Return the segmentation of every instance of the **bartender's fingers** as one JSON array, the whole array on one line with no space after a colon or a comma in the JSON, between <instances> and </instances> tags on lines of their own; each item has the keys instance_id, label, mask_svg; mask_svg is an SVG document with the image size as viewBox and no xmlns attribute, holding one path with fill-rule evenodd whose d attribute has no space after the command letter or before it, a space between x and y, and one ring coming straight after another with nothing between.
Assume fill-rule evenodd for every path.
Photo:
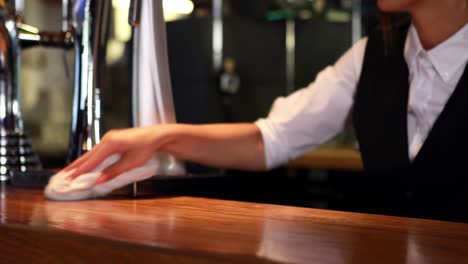
<instances>
[{"instance_id":1,"label":"bartender's fingers","mask_svg":"<svg viewBox=\"0 0 468 264\"><path fill-rule=\"evenodd\" d=\"M116 152L116 150L113 144L102 144L102 143L98 145L97 144L96 148L90 151L84 155L85 159L80 162L73 173L68 176L68 179L73 179L84 173L91 171L104 161L108 157Z\"/></svg>"},{"instance_id":2,"label":"bartender's fingers","mask_svg":"<svg viewBox=\"0 0 468 264\"><path fill-rule=\"evenodd\" d=\"M114 164L103 170L102 175L96 182L96 184L100 184L108 181L127 171L142 165L152 157L150 156L154 153L151 151L147 152L135 151L130 151L125 153L119 161Z\"/></svg>"},{"instance_id":3,"label":"bartender's fingers","mask_svg":"<svg viewBox=\"0 0 468 264\"><path fill-rule=\"evenodd\" d=\"M74 161L66 167L61 170L61 172L67 172L80 166L87 161L90 155L92 155L92 151L95 151L98 147L99 149L99 145L97 145L93 150L88 152L84 154L80 157Z\"/></svg>"},{"instance_id":4,"label":"bartender's fingers","mask_svg":"<svg viewBox=\"0 0 468 264\"><path fill-rule=\"evenodd\" d=\"M114 131L107 132L102 139L100 143L95 146L89 151L62 170L65 172L69 171L73 169L79 168L90 161L100 157L102 153L102 149L106 149L109 153L109 148L116 148L120 145L117 141L115 135L120 132ZM108 157L104 156L101 161L102 161ZM86 166L87 169L92 166ZM100 162L93 162L93 164L98 163ZM95 165L92 169L98 165Z\"/></svg>"}]
</instances>

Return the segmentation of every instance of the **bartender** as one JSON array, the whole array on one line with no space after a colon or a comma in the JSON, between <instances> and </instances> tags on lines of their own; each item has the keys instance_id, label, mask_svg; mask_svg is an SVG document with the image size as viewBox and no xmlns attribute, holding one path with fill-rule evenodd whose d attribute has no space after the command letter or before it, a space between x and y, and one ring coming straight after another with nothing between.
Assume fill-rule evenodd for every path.
<instances>
[{"instance_id":1,"label":"bartender","mask_svg":"<svg viewBox=\"0 0 468 264\"><path fill-rule=\"evenodd\" d=\"M97 146L63 170L76 169L71 178L76 177L94 168L112 154L118 153L123 156L118 162L104 170L96 184L104 183L124 172L143 164L156 152L167 152L179 158L217 167L251 170L263 170L275 168L326 142L343 128L348 114L352 115L368 181L375 184L367 199L382 202L382 206L393 207L404 207L410 215L425 217L441 215L457 220L468 220L468 161L465 152L468 148L468 0L378 0L378 6L383 15L379 29L359 41L334 64L321 71L313 83L285 98L277 98L268 117L252 123L198 125L173 124L110 131ZM408 13L412 19L406 21L393 19L394 13Z\"/></svg>"}]
</instances>

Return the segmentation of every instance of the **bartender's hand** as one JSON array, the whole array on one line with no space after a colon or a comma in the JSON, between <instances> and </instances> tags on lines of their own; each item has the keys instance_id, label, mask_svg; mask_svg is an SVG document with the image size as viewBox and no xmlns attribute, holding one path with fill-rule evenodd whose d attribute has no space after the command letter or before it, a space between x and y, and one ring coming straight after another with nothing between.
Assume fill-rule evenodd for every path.
<instances>
[{"instance_id":1,"label":"bartender's hand","mask_svg":"<svg viewBox=\"0 0 468 264\"><path fill-rule=\"evenodd\" d=\"M119 130L113 130L109 132L102 138L101 142L88 152L63 169L64 172L76 169L69 177L71 180L82 174L90 171L96 167L112 154L120 154L122 159L107 168L102 172L102 176L97 181L98 184L107 181L124 172L142 165L151 158L161 144L164 144L164 140L162 140L164 126L160 126L160 132L156 126L155 127L123 129Z\"/></svg>"},{"instance_id":2,"label":"bartender's hand","mask_svg":"<svg viewBox=\"0 0 468 264\"><path fill-rule=\"evenodd\" d=\"M98 184L108 181L124 172L142 165L156 152L165 152L175 156L180 159L187 160L214 167L250 170L265 170L264 146L261 132L255 124L249 123L234 124L189 125L177 124L160 125L144 128L134 128L111 131L104 136L101 142L90 151L65 168L61 172L76 170L68 177L73 179L84 173L91 171L112 154L121 154L121 159L104 170L101 177L97 180Z\"/></svg>"}]
</instances>

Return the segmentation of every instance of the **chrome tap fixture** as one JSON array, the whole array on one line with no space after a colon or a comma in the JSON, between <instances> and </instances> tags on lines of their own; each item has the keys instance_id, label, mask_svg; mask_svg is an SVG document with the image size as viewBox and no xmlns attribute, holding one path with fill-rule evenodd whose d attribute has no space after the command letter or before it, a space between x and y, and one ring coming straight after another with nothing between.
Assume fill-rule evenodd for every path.
<instances>
[{"instance_id":1,"label":"chrome tap fixture","mask_svg":"<svg viewBox=\"0 0 468 264\"><path fill-rule=\"evenodd\" d=\"M72 121L68 156L66 161L71 162L98 144L101 137L101 91L104 86L104 71L108 29L111 7L111 0L62 0L62 32L57 33L39 32L26 32L20 38L24 46L42 45L59 47L67 49L72 47L74 56L74 77L73 98ZM32 28L26 25L25 29Z\"/></svg>"},{"instance_id":2,"label":"chrome tap fixture","mask_svg":"<svg viewBox=\"0 0 468 264\"><path fill-rule=\"evenodd\" d=\"M63 0L63 15L62 32L42 32L31 26L24 24L22 19L23 1L15 0L0 0L0 181L8 180L12 171L32 171L41 169L41 165L37 154L33 151L31 141L24 132L19 99L19 82L21 49L40 45L68 49L73 48L75 72L74 87L73 111L68 161L72 161L90 149L100 141L100 121L101 117L100 94L103 84L103 77L108 27L111 4L111 0Z\"/></svg>"},{"instance_id":3,"label":"chrome tap fixture","mask_svg":"<svg viewBox=\"0 0 468 264\"><path fill-rule=\"evenodd\" d=\"M5 181L9 179L10 172L13 170L24 171L41 169L41 165L38 156L33 150L30 140L24 132L19 99L19 86L20 50L21 48L19 36L19 30L17 26L19 15L23 12L21 11L22 1L0 1L0 181Z\"/></svg>"},{"instance_id":4,"label":"chrome tap fixture","mask_svg":"<svg viewBox=\"0 0 468 264\"><path fill-rule=\"evenodd\" d=\"M104 86L104 75L105 57L111 2L110 0L63 0L63 28L73 33L74 45L75 69L74 92L71 135L68 158L68 163L77 158L99 143L101 136L101 90Z\"/></svg>"},{"instance_id":5,"label":"chrome tap fixture","mask_svg":"<svg viewBox=\"0 0 468 264\"><path fill-rule=\"evenodd\" d=\"M40 45L73 50L74 62L73 107L70 141L67 161L71 162L98 144L101 138L101 91L105 90L104 82L105 59L112 0L62 0L62 32L44 32L23 23L22 14L23 1L12 1L0 0L0 181L7 181L9 175L14 175L11 182L15 185L15 180L26 178L25 183L31 185L27 180L30 170L37 174L41 167L38 157L32 149L30 140L25 136L20 112L18 95L21 49ZM173 103L165 37L166 32L161 0L130 0L129 24L133 27L132 72L133 126L145 126L163 123L176 123ZM186 173L182 162L167 154L159 153L160 167L157 173L165 175L182 175ZM18 170L25 173L10 173ZM133 191L136 195L136 184ZM140 54L140 50L148 51Z\"/></svg>"}]
</instances>

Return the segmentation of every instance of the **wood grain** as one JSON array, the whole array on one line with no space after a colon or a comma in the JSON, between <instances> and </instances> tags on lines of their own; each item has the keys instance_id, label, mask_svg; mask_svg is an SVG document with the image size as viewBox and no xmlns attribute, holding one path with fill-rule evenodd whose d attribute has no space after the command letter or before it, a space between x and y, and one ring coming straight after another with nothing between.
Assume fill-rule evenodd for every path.
<instances>
[{"instance_id":1,"label":"wood grain","mask_svg":"<svg viewBox=\"0 0 468 264\"><path fill-rule=\"evenodd\" d=\"M363 165L360 153L357 149L349 147L324 147L309 152L298 158L291 161L288 165L288 167L293 168L320 169L345 170L354 171L363 171Z\"/></svg>"},{"instance_id":2,"label":"wood grain","mask_svg":"<svg viewBox=\"0 0 468 264\"><path fill-rule=\"evenodd\" d=\"M78 202L54 202L45 200L40 191L18 189L7 187L2 194L0 205L0 263L32 262L37 263L86 263L90 262L127 263L153 262L158 263L464 263L468 257L468 224L341 212L181 196L177 197L148 197L137 199L129 199L124 196L112 196L106 199Z\"/></svg>"}]
</instances>

